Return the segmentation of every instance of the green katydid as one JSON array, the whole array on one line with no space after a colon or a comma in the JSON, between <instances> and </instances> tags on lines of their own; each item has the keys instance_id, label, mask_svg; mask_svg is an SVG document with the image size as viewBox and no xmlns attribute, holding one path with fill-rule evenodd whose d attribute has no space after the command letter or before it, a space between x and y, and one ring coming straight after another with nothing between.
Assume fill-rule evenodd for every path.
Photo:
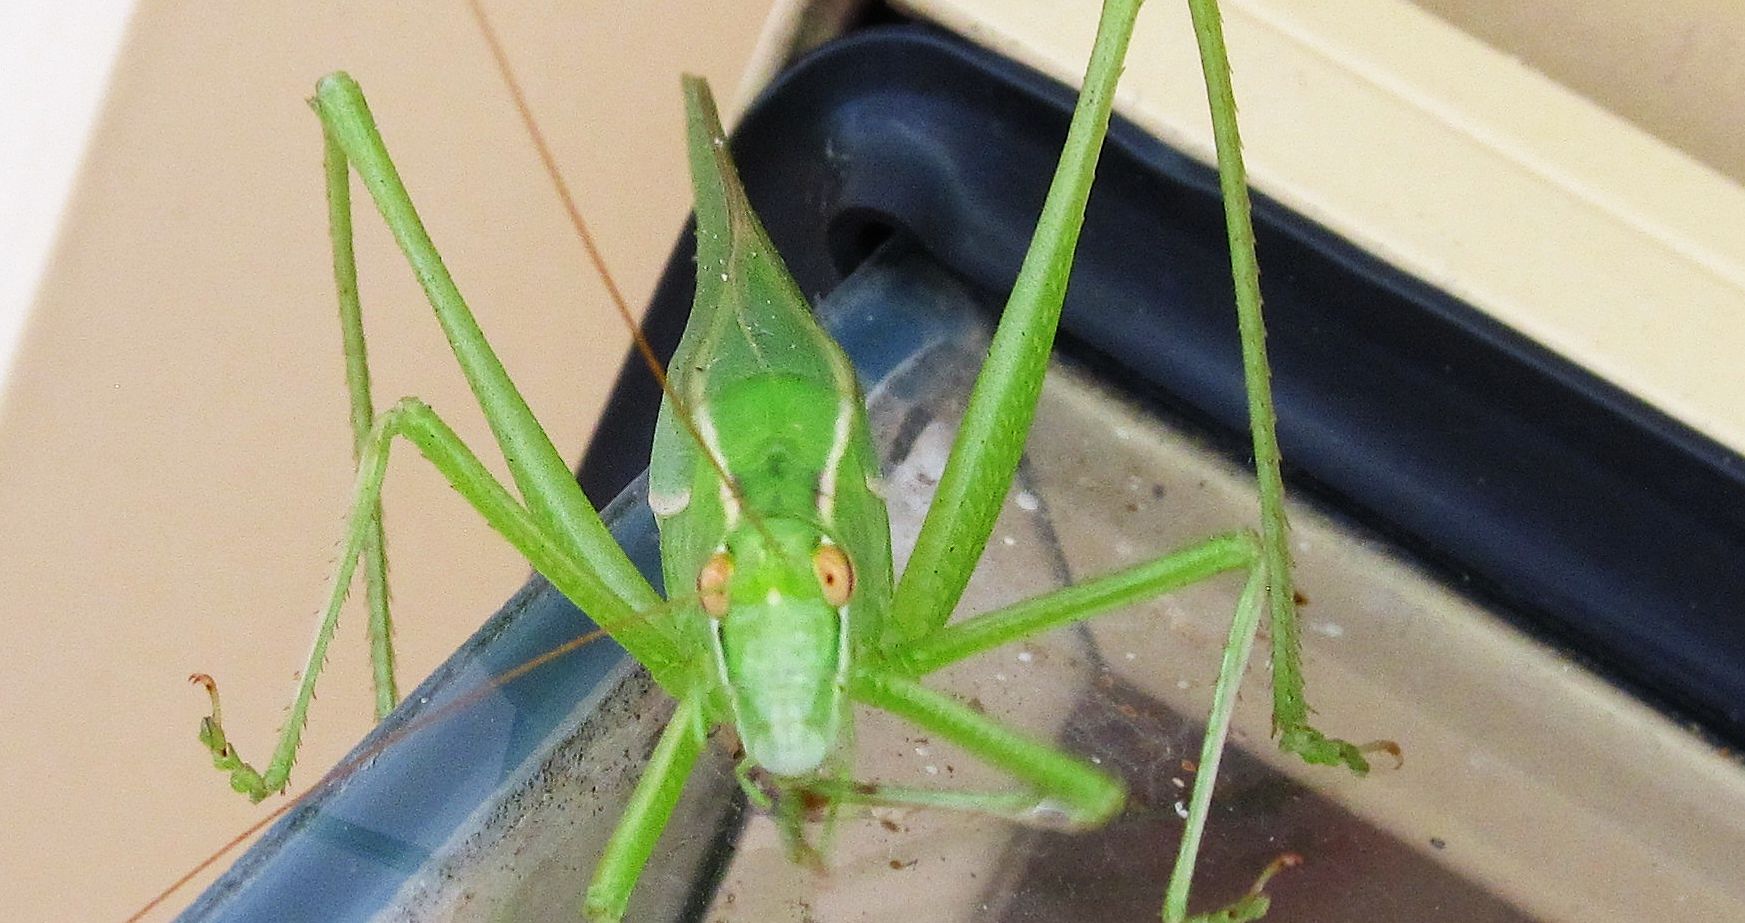
<instances>
[{"instance_id":1,"label":"green katydid","mask_svg":"<svg viewBox=\"0 0 1745 923\"><path fill-rule=\"evenodd\" d=\"M1237 531L1077 586L948 625L1012 482L1040 389L1084 208L1139 0L1108 0L1056 178L907 570L895 576L876 462L852 367L816 322L741 191L709 90L696 78L685 82L698 230L698 283L694 314L669 370L650 472L650 499L661 525L663 572L674 599L663 601L615 544L492 352L418 220L356 83L341 73L322 79L313 102L326 132L328 193L358 455L358 482L335 587L277 748L261 772L239 759L221 724L216 686L203 676L214 706L199 735L236 789L258 800L284 787L340 605L361 559L369 594L379 711L395 703L378 499L391 443L405 436L549 581L605 626L679 704L598 865L585 902L590 919L618 920L712 726L731 723L746 751L739 775L751 800L774 809L792 850L808 852L805 805L931 804L1068 827L1103 824L1123 807L1124 788L1101 770L922 685L918 678L961 659L1228 571L1247 574L1220 674L1180 855L1164 901L1164 919L1187 920L1187 891L1239 680L1262 612L1272 620L1276 728L1282 745L1311 762L1367 769L1361 748L1322 735L1307 724L1251 229L1221 30L1214 0L1191 0L1212 108L1237 290L1262 515L1260 532ZM509 462L518 500L425 404L409 398L377 417L371 408L350 242L350 172L355 168L413 267ZM883 709L1001 769L1022 784L1012 792L965 792L857 783L843 757L855 703ZM1280 866L1276 862L1239 903L1196 920L1257 919L1267 907L1259 886Z\"/></svg>"}]
</instances>

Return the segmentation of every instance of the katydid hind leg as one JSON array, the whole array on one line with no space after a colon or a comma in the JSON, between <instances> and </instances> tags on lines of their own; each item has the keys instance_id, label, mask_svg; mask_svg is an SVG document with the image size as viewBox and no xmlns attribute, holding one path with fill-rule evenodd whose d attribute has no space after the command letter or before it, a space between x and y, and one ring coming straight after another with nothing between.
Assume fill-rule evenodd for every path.
<instances>
[{"instance_id":1,"label":"katydid hind leg","mask_svg":"<svg viewBox=\"0 0 1745 923\"><path fill-rule=\"evenodd\" d=\"M359 476L334 584L284 728L264 772L239 759L223 726L216 684L201 673L193 678L208 690L214 708L201 725L200 738L236 789L257 800L284 787L342 605L360 560L366 575L378 717L395 699L380 502L388 445L397 433L411 437L463 495L549 579L604 624L614 626L619 641L669 684L684 656L680 642L665 626L633 618L636 611L655 609L661 601L609 536L496 359L418 221L355 83L341 73L322 80L314 105L323 122L330 229ZM423 284L508 459L527 506L512 499L444 423L419 402L404 402L379 420L373 416L352 245L349 168L356 166ZM599 526L599 540L584 527L588 521Z\"/></svg>"},{"instance_id":2,"label":"katydid hind leg","mask_svg":"<svg viewBox=\"0 0 1745 923\"><path fill-rule=\"evenodd\" d=\"M360 465L374 424L374 409L354 250L349 167L343 151L330 133L324 131L324 162L333 270L338 303L353 440L353 465ZM398 702L381 504L379 498L369 509L361 551L366 589L367 627L374 684L376 718L380 721Z\"/></svg>"},{"instance_id":3,"label":"katydid hind leg","mask_svg":"<svg viewBox=\"0 0 1745 923\"><path fill-rule=\"evenodd\" d=\"M1313 763L1343 764L1360 773L1368 769L1360 748L1309 728L1303 694L1276 427L1264 341L1250 212L1218 13L1214 0L1194 0L1193 11L1215 131L1227 220L1262 516L1260 547L1225 654L1184 844L1170 887L1163 915L1172 922L1186 919L1186 897L1234 698L1264 600L1273 625L1276 723L1282 746ZM1035 397L1045 358L1005 352L997 337L933 507L914 556L929 566L903 575L893 607L899 618L911 611L925 612L896 652L923 650L939 628L968 576L951 570L976 558L987 535L979 506L1002 499L1013 474L985 429L998 420L1000 427L1026 432ZM1083 203L1079 201L1066 228L1051 228L1046 213L1037 231L1065 244L1059 279L1038 280L1022 275L1001 330L1035 297L1043 306L1021 329L1051 333ZM1117 34L1111 41L1116 71L1136 4L1106 3L1103 27ZM1236 904L1198 920L1254 919L1266 911L1266 900L1257 890ZM1100 75L1095 52L1074 126L1097 94L1112 91L1113 74ZM937 714L909 703L878 703L887 708L911 706L905 717L926 727L937 723ZM1072 163L1071 141L1060 170L1076 170L1087 184L1096 158ZM1044 630L1044 622L1085 618L1065 608L1038 616L1028 631ZM974 550L960 560L932 555L930 543ZM1027 360L1035 362L1009 390L998 376L1007 368L1022 368ZM1107 111L1092 119L1090 149L1099 145ZM956 639L962 654L990 637ZM1012 634L1017 621L1000 627Z\"/></svg>"},{"instance_id":4,"label":"katydid hind leg","mask_svg":"<svg viewBox=\"0 0 1745 923\"><path fill-rule=\"evenodd\" d=\"M320 80L313 103L328 139L330 200L341 203L346 193L333 190L350 182L340 161L355 169L415 272L495 435L527 513L542 525L544 533L573 561L586 561L605 591L574 599L587 610L605 617L620 642L663 681L672 680L661 668L675 657L680 643L664 625L610 619L613 612L652 610L661 604L660 598L612 538L498 360L425 231L382 140L359 87L349 76L338 72ZM341 266L341 238L350 241L350 216L332 205L337 267ZM354 384L353 423L365 414L356 404L368 397ZM355 277L339 276L342 292L355 289ZM348 345L362 339L361 329L347 331Z\"/></svg>"},{"instance_id":5,"label":"katydid hind leg","mask_svg":"<svg viewBox=\"0 0 1745 923\"><path fill-rule=\"evenodd\" d=\"M1268 579L1267 596L1272 649L1275 732L1282 748L1314 764L1343 765L1361 775L1369 770L1364 748L1323 734L1309 725L1301 666L1301 638L1295 601L1276 418L1266 348L1254 230L1229 64L1217 0L1189 0L1211 115L1231 259L1251 435L1260 498L1262 555Z\"/></svg>"},{"instance_id":6,"label":"katydid hind leg","mask_svg":"<svg viewBox=\"0 0 1745 923\"><path fill-rule=\"evenodd\" d=\"M325 129L363 182L424 289L456 357L501 448L515 484L529 511L552 526L552 531L577 557L591 560L603 579L625 603L640 609L658 605L658 595L614 541L574 479L574 475L528 407L489 344L430 239L389 156L360 88L347 74L337 72L320 80L313 103Z\"/></svg>"}]
</instances>

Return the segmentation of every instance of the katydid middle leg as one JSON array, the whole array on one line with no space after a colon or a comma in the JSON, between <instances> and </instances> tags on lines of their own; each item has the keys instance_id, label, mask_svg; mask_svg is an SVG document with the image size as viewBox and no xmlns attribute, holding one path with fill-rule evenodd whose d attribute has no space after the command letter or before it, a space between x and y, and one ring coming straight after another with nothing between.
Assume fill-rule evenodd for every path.
<instances>
[{"instance_id":1,"label":"katydid middle leg","mask_svg":"<svg viewBox=\"0 0 1745 923\"><path fill-rule=\"evenodd\" d=\"M1160 558L978 616L942 630L897 655L895 661L916 672L929 672L1002 645L1111 612L1129 603L1154 598L1221 573L1241 569L1247 575L1235 611L1214 690L1212 710L1205 730L1180 850L1167 889L1163 915L1168 923L1204 918L1186 916L1187 897L1240 684L1256 636L1266 578L1258 535L1242 532L1218 537ZM1218 912L1227 921L1256 919L1266 911L1266 899L1259 889L1271 872L1267 872L1245 899Z\"/></svg>"},{"instance_id":2,"label":"katydid middle leg","mask_svg":"<svg viewBox=\"0 0 1745 923\"><path fill-rule=\"evenodd\" d=\"M223 727L218 691L209 676L195 675L211 696L212 713L201 722L200 739L212 753L215 767L230 774L232 787L257 801L284 787L299 744L308 709L349 587L376 520L390 449L395 438L406 437L483 517L569 598L586 600L602 625L637 626L637 613L614 595L593 570L556 539L551 529L512 497L463 442L427 405L408 397L376 419L360 453L357 484L329 599L279 741L266 768L258 771L238 756ZM679 661L675 651L650 663L673 665ZM650 635L650 647L665 642Z\"/></svg>"},{"instance_id":3,"label":"katydid middle leg","mask_svg":"<svg viewBox=\"0 0 1745 923\"><path fill-rule=\"evenodd\" d=\"M1014 641L1101 615L1133 602L1156 597L1220 573L1239 570L1246 574L1221 663L1180 849L1166 893L1163 918L1170 923L1188 920L1227 923L1260 918L1270 903L1260 888L1280 866L1268 866L1245 897L1210 915L1188 917L1187 897L1242 676L1255 640L1267 582L1258 536L1246 532L1217 537L1173 554L969 619L895 652L889 660L860 670L852 687L856 700L894 714L1028 784L1027 791L968 792L895 786L817 785L811 790L846 803L940 807L984 813L1023 822L1053 822L1074 828L1101 825L1118 811L1124 797L1119 784L1091 766L1044 743L1030 739L948 697L930 691L909 679Z\"/></svg>"}]
</instances>

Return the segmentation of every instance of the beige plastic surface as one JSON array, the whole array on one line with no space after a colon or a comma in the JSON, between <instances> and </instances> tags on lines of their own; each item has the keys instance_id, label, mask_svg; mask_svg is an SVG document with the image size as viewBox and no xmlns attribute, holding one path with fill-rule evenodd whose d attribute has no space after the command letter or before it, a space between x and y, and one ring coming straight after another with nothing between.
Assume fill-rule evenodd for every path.
<instances>
[{"instance_id":1,"label":"beige plastic surface","mask_svg":"<svg viewBox=\"0 0 1745 923\"><path fill-rule=\"evenodd\" d=\"M1745 54L1745 11L1733 0L1663 0L1654 4L1626 0L1416 0L1417 4L1503 52L1519 56L1525 63L1737 181L1745 181L1745 126L1737 116L1745 107L1745 70L1738 63Z\"/></svg>"},{"instance_id":2,"label":"beige plastic surface","mask_svg":"<svg viewBox=\"0 0 1745 923\"><path fill-rule=\"evenodd\" d=\"M579 455L628 340L586 268L462 3L182 4L148 0L139 6L0 415L0 636L3 718L0 868L10 920L118 920L264 812L230 791L193 738L204 700L184 679L194 669L216 674L226 693L226 716L246 757L263 760L307 651L353 477L327 246L319 126L304 102L320 74L344 66L359 78L432 232L495 344L564 452ZM769 0L491 6L545 128L633 303L641 306L689 208L677 74L703 72L730 98L751 53ZM410 452L394 464L386 492L404 690L409 689L523 581L527 567ZM374 214L359 214L362 279L379 402L414 392L427 398L477 447L489 442L428 309ZM311 783L372 724L360 623L343 624L293 782Z\"/></svg>"}]
</instances>

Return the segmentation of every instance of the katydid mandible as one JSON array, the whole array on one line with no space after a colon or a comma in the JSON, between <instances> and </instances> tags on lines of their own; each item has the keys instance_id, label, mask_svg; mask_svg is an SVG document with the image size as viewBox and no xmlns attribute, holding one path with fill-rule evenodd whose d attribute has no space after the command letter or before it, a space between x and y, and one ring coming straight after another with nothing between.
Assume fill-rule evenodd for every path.
<instances>
[{"instance_id":1,"label":"katydid mandible","mask_svg":"<svg viewBox=\"0 0 1745 923\"><path fill-rule=\"evenodd\" d=\"M406 437L535 568L595 619L679 702L585 892L587 918L618 921L712 726L731 723L745 747L740 776L751 800L773 810L792 852L809 853L804 805L935 805L1066 827L1098 826L1123 808L1123 785L1085 760L1029 737L919 682L927 673L979 653L1228 571L1247 574L1218 682L1181 852L1163 903L1165 920L1186 920L1188 885L1239 680L1262 612L1271 617L1275 722L1281 745L1309 761L1367 770L1361 747L1324 736L1307 725L1248 202L1218 15L1214 0L1191 0L1211 104L1231 246L1261 505L1261 531L1234 531L1127 570L948 625L1012 481L1038 398L1088 193L1139 0L1108 0L1056 177L907 570L892 574L890 535L864 409L849 360L816 322L744 197L708 87L695 77L684 80L698 240L696 304L666 381L650 472L650 500L661 527L662 568L673 599L663 601L617 547L486 342L415 213L356 84L343 73L322 79L313 103L325 131L331 226L358 459L357 487L332 595L277 747L263 771L239 759L222 726L215 683L200 675L214 706L199 735L235 789L258 801L284 787L340 607L361 560L367 589L379 713L395 704L379 500L390 445ZM515 491L499 483L429 406L408 397L378 417L371 408L351 241L350 171L356 171L415 270L511 468ZM1021 784L1011 791L965 792L857 783L844 749L856 704L883 709L1003 770ZM1267 910L1261 886L1277 862L1240 902L1196 920L1249 921Z\"/></svg>"}]
</instances>

